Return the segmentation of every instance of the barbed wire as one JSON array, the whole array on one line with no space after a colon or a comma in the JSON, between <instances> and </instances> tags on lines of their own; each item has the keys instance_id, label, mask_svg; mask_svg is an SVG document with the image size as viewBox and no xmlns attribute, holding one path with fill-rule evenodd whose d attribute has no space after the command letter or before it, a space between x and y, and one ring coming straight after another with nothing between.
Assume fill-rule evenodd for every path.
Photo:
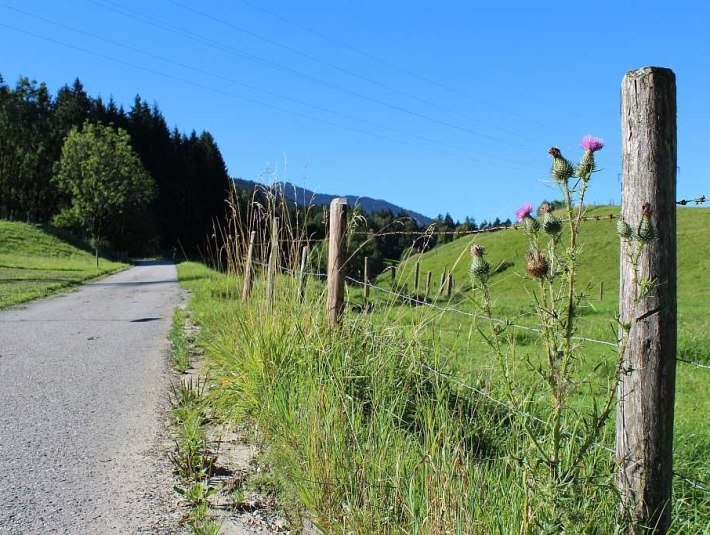
<instances>
[{"instance_id":1,"label":"barbed wire","mask_svg":"<svg viewBox=\"0 0 710 535\"><path fill-rule=\"evenodd\" d=\"M530 332L541 334L543 330L514 323L509 320L493 317L488 317L461 310L453 307L446 307L410 296L396 292L368 282L369 287L418 305L431 307L442 312L453 313L472 318L476 318L485 319L490 321ZM616 348L618 344L612 342L585 337L576 336L572 338L578 341L585 341ZM346 280L362 286L366 283L346 275Z\"/></svg>"},{"instance_id":2,"label":"barbed wire","mask_svg":"<svg viewBox=\"0 0 710 535\"><path fill-rule=\"evenodd\" d=\"M693 199L684 199L676 201L676 204L684 206L688 204L694 203L697 205L703 204L710 201L710 198L709 198L704 195L699 196Z\"/></svg>"},{"instance_id":3,"label":"barbed wire","mask_svg":"<svg viewBox=\"0 0 710 535\"><path fill-rule=\"evenodd\" d=\"M691 365L698 368L705 369L710 369L710 366L705 364L700 363L695 361L688 360L677 357L676 356L676 360L683 363Z\"/></svg>"},{"instance_id":4,"label":"barbed wire","mask_svg":"<svg viewBox=\"0 0 710 535\"><path fill-rule=\"evenodd\" d=\"M542 330L537 328L521 325L505 319L474 314L454 307L447 306L443 306L408 295L399 293L385 288L368 281L367 286L371 288L416 305L429 307L445 313L452 313L475 319L482 319L517 329L538 334L543 334ZM618 348L618 343L581 336L574 336L573 340L593 343L613 348ZM701 369L710 369L710 365L677 357L676 360L685 364ZM305 271L301 274L321 279L327 279L328 274L309 271ZM294 276L300 276L302 271L293 269L286 267L278 268ZM364 287L366 283L350 276L346 276L345 279L354 284ZM268 264L253 259L253 263L268 268Z\"/></svg>"},{"instance_id":5,"label":"barbed wire","mask_svg":"<svg viewBox=\"0 0 710 535\"><path fill-rule=\"evenodd\" d=\"M510 224L503 224L495 226L488 226L484 228L465 230L437 230L431 227L424 230L418 230L406 231L408 230L379 232L375 231L354 231L349 234L357 235L366 235L376 237L395 235L412 235L427 236L431 237L443 235L450 235L457 236L472 235L505 230L524 230L526 225L518 223L512 223ZM581 221L610 221L620 218L615 214L604 215L582 216Z\"/></svg>"}]
</instances>

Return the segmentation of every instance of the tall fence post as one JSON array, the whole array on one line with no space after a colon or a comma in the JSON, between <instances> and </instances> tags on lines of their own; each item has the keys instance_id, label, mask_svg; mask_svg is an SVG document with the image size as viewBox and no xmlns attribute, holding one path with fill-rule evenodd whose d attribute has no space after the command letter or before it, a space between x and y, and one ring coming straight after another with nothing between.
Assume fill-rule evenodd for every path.
<instances>
[{"instance_id":1,"label":"tall fence post","mask_svg":"<svg viewBox=\"0 0 710 535\"><path fill-rule=\"evenodd\" d=\"M251 231L249 241L244 269L244 283L242 295L242 300L246 300L250 297L253 281L253 253L256 231Z\"/></svg>"},{"instance_id":2,"label":"tall fence post","mask_svg":"<svg viewBox=\"0 0 710 535\"><path fill-rule=\"evenodd\" d=\"M363 278L363 293L365 301L367 301L369 297L369 257L366 256L364 259Z\"/></svg>"},{"instance_id":3,"label":"tall fence post","mask_svg":"<svg viewBox=\"0 0 710 535\"><path fill-rule=\"evenodd\" d=\"M345 280L343 268L345 257L345 237L347 225L347 198L336 198L331 201L330 208L329 229L328 267L327 276L327 310L331 326L337 326L340 322L344 307L344 294Z\"/></svg>"},{"instance_id":4,"label":"tall fence post","mask_svg":"<svg viewBox=\"0 0 710 535\"><path fill-rule=\"evenodd\" d=\"M430 269L429 271L427 271L425 287L425 291L424 298L426 301L429 297L430 291L431 290L432 272Z\"/></svg>"},{"instance_id":5,"label":"tall fence post","mask_svg":"<svg viewBox=\"0 0 710 535\"><path fill-rule=\"evenodd\" d=\"M440 280L439 293L438 291L439 296L443 293L445 286L447 274L447 267L445 266L441 274Z\"/></svg>"},{"instance_id":6,"label":"tall fence post","mask_svg":"<svg viewBox=\"0 0 710 535\"><path fill-rule=\"evenodd\" d=\"M273 310L275 287L275 278L278 267L279 257L279 217L274 217L272 221L271 240L271 246L268 264L267 281L267 295L269 310Z\"/></svg>"},{"instance_id":7,"label":"tall fence post","mask_svg":"<svg viewBox=\"0 0 710 535\"><path fill-rule=\"evenodd\" d=\"M670 526L673 465L672 456L676 361L676 290L676 98L675 75L668 69L651 67L628 72L623 80L621 89L622 153L622 218L634 228L638 228L644 204L649 204L656 237L645 246L638 262L638 279L632 262L622 246L620 277L620 317L622 324L631 325L623 363L624 372L618 387L618 407L616 423L616 455L618 466L617 482L624 505L624 512L629 515L633 532L665 534ZM652 290L639 298L638 284L646 280L653 285Z\"/></svg>"},{"instance_id":8,"label":"tall fence post","mask_svg":"<svg viewBox=\"0 0 710 535\"><path fill-rule=\"evenodd\" d=\"M418 260L415 265L414 278L414 295L418 297L419 289L420 267L420 263Z\"/></svg>"},{"instance_id":9,"label":"tall fence post","mask_svg":"<svg viewBox=\"0 0 710 535\"><path fill-rule=\"evenodd\" d=\"M299 275L298 282L298 290L299 302L303 302L305 297L306 287L306 268L308 252L309 248L306 244L302 249Z\"/></svg>"},{"instance_id":10,"label":"tall fence post","mask_svg":"<svg viewBox=\"0 0 710 535\"><path fill-rule=\"evenodd\" d=\"M448 275L447 284L447 298L450 298L452 295L452 293L454 285L454 280L453 273L449 271Z\"/></svg>"}]
</instances>

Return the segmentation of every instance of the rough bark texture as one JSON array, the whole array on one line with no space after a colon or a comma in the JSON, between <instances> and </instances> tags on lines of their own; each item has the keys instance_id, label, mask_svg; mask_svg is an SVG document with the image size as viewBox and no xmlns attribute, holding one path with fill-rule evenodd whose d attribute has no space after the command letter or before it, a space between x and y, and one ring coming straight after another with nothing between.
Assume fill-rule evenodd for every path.
<instances>
[{"instance_id":1,"label":"rough bark texture","mask_svg":"<svg viewBox=\"0 0 710 535\"><path fill-rule=\"evenodd\" d=\"M618 484L635 532L642 532L642 526L651 527L653 533L665 533L669 527L671 507L672 464L676 351L676 99L675 76L671 70L651 67L628 72L622 83L622 217L634 229L638 228L644 203L650 203L652 221L658 236L646 246L640 258L638 281L654 281L654 289L635 305L638 286L634 284L634 270L622 244L621 262L620 309L622 322L633 324L624 360L625 373L618 389L619 404L616 427L616 454L619 465Z\"/></svg>"},{"instance_id":2,"label":"rough bark texture","mask_svg":"<svg viewBox=\"0 0 710 535\"><path fill-rule=\"evenodd\" d=\"M328 280L327 307L330 323L334 326L339 324L344 307L344 291L345 279L342 269L345 257L345 236L347 224L347 198L335 198L330 203L328 266L327 274Z\"/></svg>"}]
</instances>

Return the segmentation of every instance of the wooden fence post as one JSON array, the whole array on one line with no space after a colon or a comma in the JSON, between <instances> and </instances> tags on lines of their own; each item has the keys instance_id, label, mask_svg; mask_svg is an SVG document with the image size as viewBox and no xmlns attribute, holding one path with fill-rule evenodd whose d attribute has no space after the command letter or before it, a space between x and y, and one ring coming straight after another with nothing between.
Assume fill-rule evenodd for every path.
<instances>
[{"instance_id":1,"label":"wooden fence post","mask_svg":"<svg viewBox=\"0 0 710 535\"><path fill-rule=\"evenodd\" d=\"M364 258L363 281L363 293L365 301L367 301L369 297L369 259L367 256Z\"/></svg>"},{"instance_id":2,"label":"wooden fence post","mask_svg":"<svg viewBox=\"0 0 710 535\"><path fill-rule=\"evenodd\" d=\"M303 302L305 297L306 287L306 267L308 251L308 247L306 244L302 249L302 253L300 265L300 269L298 283L298 290L299 302Z\"/></svg>"},{"instance_id":3,"label":"wooden fence post","mask_svg":"<svg viewBox=\"0 0 710 535\"><path fill-rule=\"evenodd\" d=\"M267 281L267 295L269 310L273 310L275 287L275 278L278 267L279 257L279 217L274 217L272 221L271 240L271 246L268 264Z\"/></svg>"},{"instance_id":4,"label":"wooden fence post","mask_svg":"<svg viewBox=\"0 0 710 535\"><path fill-rule=\"evenodd\" d=\"M419 285L420 267L420 263L418 260L415 265L414 278L414 295L418 297Z\"/></svg>"},{"instance_id":5,"label":"wooden fence post","mask_svg":"<svg viewBox=\"0 0 710 535\"><path fill-rule=\"evenodd\" d=\"M444 267L444 269L442 273L440 279L439 294L440 296L443 292L445 287L447 272L447 267Z\"/></svg>"},{"instance_id":6,"label":"wooden fence post","mask_svg":"<svg viewBox=\"0 0 710 535\"><path fill-rule=\"evenodd\" d=\"M646 244L638 262L638 278L622 243L620 278L620 322L631 326L623 362L624 371L617 391L618 405L616 424L616 456L619 467L617 481L624 505L624 512L629 515L633 532L661 534L666 533L670 525L673 466L672 456L676 360L676 288L676 97L675 76L671 70L651 67L627 72L621 87L622 155L622 218L634 229L638 228L644 204L648 203L656 237ZM648 280L654 285L649 294L638 297L638 284Z\"/></svg>"},{"instance_id":7,"label":"wooden fence post","mask_svg":"<svg viewBox=\"0 0 710 535\"><path fill-rule=\"evenodd\" d=\"M347 198L336 198L331 201L330 212L327 284L327 309L331 326L337 326L340 322L344 307L344 292L345 280L343 267L345 256L345 237L347 225Z\"/></svg>"},{"instance_id":8,"label":"wooden fence post","mask_svg":"<svg viewBox=\"0 0 710 535\"><path fill-rule=\"evenodd\" d=\"M448 272L447 291L447 298L451 298L453 289L454 284L454 280L452 272Z\"/></svg>"},{"instance_id":9,"label":"wooden fence post","mask_svg":"<svg viewBox=\"0 0 710 535\"><path fill-rule=\"evenodd\" d=\"M427 273L425 287L425 292L424 299L427 300L429 296L431 288L432 275L432 271L430 269Z\"/></svg>"},{"instance_id":10,"label":"wooden fence post","mask_svg":"<svg viewBox=\"0 0 710 535\"><path fill-rule=\"evenodd\" d=\"M244 268L244 283L242 295L242 300L247 300L251 293L253 278L253 251L256 233L256 231L251 231L249 241L246 260Z\"/></svg>"},{"instance_id":11,"label":"wooden fence post","mask_svg":"<svg viewBox=\"0 0 710 535\"><path fill-rule=\"evenodd\" d=\"M600 287L599 300L601 301L603 300L604 290L604 281L600 281Z\"/></svg>"}]
</instances>

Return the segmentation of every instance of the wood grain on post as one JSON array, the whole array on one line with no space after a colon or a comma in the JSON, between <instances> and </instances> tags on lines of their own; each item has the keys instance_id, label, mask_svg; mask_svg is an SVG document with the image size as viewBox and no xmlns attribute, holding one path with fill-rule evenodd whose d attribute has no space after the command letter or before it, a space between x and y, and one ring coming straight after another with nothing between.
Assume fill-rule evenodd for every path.
<instances>
[{"instance_id":1,"label":"wood grain on post","mask_svg":"<svg viewBox=\"0 0 710 535\"><path fill-rule=\"evenodd\" d=\"M428 299L430 293L431 287L432 275L432 271L430 270L428 271L427 271L425 287L425 295L424 293L425 300Z\"/></svg>"},{"instance_id":2,"label":"wood grain on post","mask_svg":"<svg viewBox=\"0 0 710 535\"><path fill-rule=\"evenodd\" d=\"M299 302L303 302L305 297L306 285L306 267L308 252L308 245L303 246L301 256L300 269L298 283L298 290Z\"/></svg>"},{"instance_id":3,"label":"wood grain on post","mask_svg":"<svg viewBox=\"0 0 710 535\"><path fill-rule=\"evenodd\" d=\"M369 297L369 258L365 256L364 260L363 277L363 292L364 298L366 301Z\"/></svg>"},{"instance_id":4,"label":"wood grain on post","mask_svg":"<svg viewBox=\"0 0 710 535\"><path fill-rule=\"evenodd\" d=\"M244 283L242 295L242 299L246 300L250 297L253 281L253 251L256 233L255 231L251 231L249 241L244 269Z\"/></svg>"},{"instance_id":5,"label":"wood grain on post","mask_svg":"<svg viewBox=\"0 0 710 535\"><path fill-rule=\"evenodd\" d=\"M275 287L275 278L278 267L279 257L279 217L274 217L272 221L271 240L271 246L268 264L267 281L267 295L269 310L273 310Z\"/></svg>"},{"instance_id":6,"label":"wood grain on post","mask_svg":"<svg viewBox=\"0 0 710 535\"><path fill-rule=\"evenodd\" d=\"M337 326L340 322L344 307L344 295L345 279L343 269L345 254L345 237L347 225L347 198L336 198L331 201L330 208L329 229L328 269L327 274L327 310L331 326Z\"/></svg>"},{"instance_id":7,"label":"wood grain on post","mask_svg":"<svg viewBox=\"0 0 710 535\"><path fill-rule=\"evenodd\" d=\"M454 282L453 275L450 271L448 274L447 283L447 298L451 298L453 289Z\"/></svg>"},{"instance_id":8,"label":"wood grain on post","mask_svg":"<svg viewBox=\"0 0 710 535\"><path fill-rule=\"evenodd\" d=\"M634 229L638 228L644 204L650 203L651 217L657 236L645 246L639 261L638 281L653 281L653 289L640 299L633 266L622 245L620 277L620 314L622 324L632 324L623 360L624 372L618 388L618 407L616 425L616 455L619 468L617 483L634 532L662 534L668 530L671 517L671 497L673 470L673 433L676 361L676 168L676 94L675 77L671 69L645 68L627 73L622 83L621 95L622 147L622 218Z\"/></svg>"}]
</instances>

